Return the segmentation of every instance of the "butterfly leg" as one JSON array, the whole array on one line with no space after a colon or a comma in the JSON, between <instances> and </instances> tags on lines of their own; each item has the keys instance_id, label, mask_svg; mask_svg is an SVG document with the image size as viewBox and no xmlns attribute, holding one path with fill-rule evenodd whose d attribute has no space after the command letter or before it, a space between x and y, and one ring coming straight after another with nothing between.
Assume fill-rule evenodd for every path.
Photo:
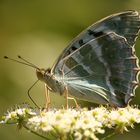
<instances>
[{"instance_id":1,"label":"butterfly leg","mask_svg":"<svg viewBox=\"0 0 140 140\"><path fill-rule=\"evenodd\" d=\"M66 99L66 109L70 108L69 107L68 102L68 91L67 87L65 87L65 91L64 96Z\"/></svg>"},{"instance_id":2,"label":"butterfly leg","mask_svg":"<svg viewBox=\"0 0 140 140\"><path fill-rule=\"evenodd\" d=\"M65 89L65 95L64 95L66 99L66 109L70 108L69 107L68 102L68 100L73 100L75 102L76 108L79 108L79 106L75 98L71 97L68 95L68 90L66 86Z\"/></svg>"},{"instance_id":3,"label":"butterfly leg","mask_svg":"<svg viewBox=\"0 0 140 140\"><path fill-rule=\"evenodd\" d=\"M51 104L50 99L49 90L46 84L45 85L45 93L46 101L45 108L48 110L50 106L50 102Z\"/></svg>"},{"instance_id":4,"label":"butterfly leg","mask_svg":"<svg viewBox=\"0 0 140 140\"><path fill-rule=\"evenodd\" d=\"M64 91L64 96L66 99L66 109L70 108L69 107L68 102L68 91L67 86L65 86ZM60 70L62 74L62 80L64 84L63 78L64 80L64 70L63 72L64 67L64 63L63 62L62 68Z\"/></svg>"},{"instance_id":5,"label":"butterfly leg","mask_svg":"<svg viewBox=\"0 0 140 140\"><path fill-rule=\"evenodd\" d=\"M71 97L68 97L69 100L73 100L75 102L76 108L79 108L79 106L75 98Z\"/></svg>"}]
</instances>

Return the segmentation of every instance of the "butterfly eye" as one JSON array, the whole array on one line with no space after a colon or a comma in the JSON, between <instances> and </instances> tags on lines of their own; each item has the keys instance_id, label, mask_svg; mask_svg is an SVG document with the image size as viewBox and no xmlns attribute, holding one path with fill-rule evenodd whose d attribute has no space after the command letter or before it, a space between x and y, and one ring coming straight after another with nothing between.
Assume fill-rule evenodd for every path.
<instances>
[{"instance_id":1,"label":"butterfly eye","mask_svg":"<svg viewBox=\"0 0 140 140\"><path fill-rule=\"evenodd\" d=\"M46 69L45 73L51 73L51 69L49 68L47 69Z\"/></svg>"}]
</instances>

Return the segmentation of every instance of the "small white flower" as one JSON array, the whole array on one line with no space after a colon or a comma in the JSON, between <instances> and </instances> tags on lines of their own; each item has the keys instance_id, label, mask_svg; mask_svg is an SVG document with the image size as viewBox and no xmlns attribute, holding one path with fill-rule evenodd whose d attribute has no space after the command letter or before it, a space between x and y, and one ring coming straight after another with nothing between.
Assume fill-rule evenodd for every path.
<instances>
[{"instance_id":1,"label":"small white flower","mask_svg":"<svg viewBox=\"0 0 140 140\"><path fill-rule=\"evenodd\" d=\"M17 109L16 112L16 114L21 115L21 116L24 115L25 111L24 113L24 109Z\"/></svg>"}]
</instances>

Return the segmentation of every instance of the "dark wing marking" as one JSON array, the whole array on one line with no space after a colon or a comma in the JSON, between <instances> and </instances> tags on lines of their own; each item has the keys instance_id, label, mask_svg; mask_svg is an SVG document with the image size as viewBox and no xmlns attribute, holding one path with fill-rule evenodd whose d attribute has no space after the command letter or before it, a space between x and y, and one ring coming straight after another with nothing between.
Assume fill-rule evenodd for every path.
<instances>
[{"instance_id":1,"label":"dark wing marking","mask_svg":"<svg viewBox=\"0 0 140 140\"><path fill-rule=\"evenodd\" d=\"M57 66L60 60L71 54L71 53L75 51L83 45L91 40L101 36L109 32L114 32L119 35L127 39L125 40L132 46L133 46L136 40L140 26L140 20L139 15L137 11L135 11L129 10L131 11L127 11L115 14L112 15L103 19L92 25L85 30L75 38L73 40L68 46L62 53L60 56L52 69L53 74L54 73L57 73Z\"/></svg>"},{"instance_id":2,"label":"dark wing marking","mask_svg":"<svg viewBox=\"0 0 140 140\"><path fill-rule=\"evenodd\" d=\"M133 95L134 97L134 91L137 85L138 81L138 60L135 54L133 47L130 46L124 37L122 37L113 32L109 33L101 36L91 40L63 59L59 61L59 65L57 65L57 69L58 73L54 76L63 78L64 83L66 84L71 95L82 99L103 104L108 102L111 104L118 106L125 106L128 102ZM63 70L64 76L62 73Z\"/></svg>"}]
</instances>

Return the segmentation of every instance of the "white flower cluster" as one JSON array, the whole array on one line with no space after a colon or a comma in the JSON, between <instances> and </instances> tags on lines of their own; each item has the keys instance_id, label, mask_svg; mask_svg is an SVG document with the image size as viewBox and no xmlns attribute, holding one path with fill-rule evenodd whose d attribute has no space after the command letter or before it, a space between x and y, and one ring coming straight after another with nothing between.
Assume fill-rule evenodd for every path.
<instances>
[{"instance_id":1,"label":"white flower cluster","mask_svg":"<svg viewBox=\"0 0 140 140\"><path fill-rule=\"evenodd\" d=\"M58 110L54 109L47 111L40 111L36 112L31 109L27 108L16 109L15 111L8 112L8 114L4 116L2 121L0 122L3 123L7 123L13 121L13 122L18 121L15 123L23 123L18 119L22 120L20 119L22 118L27 128L35 132L41 133L42 135L45 134L49 134L47 135L53 134L56 138L63 139L71 139L68 137L71 137L76 140L86 139L90 138L88 139L98 140L98 134L104 134L105 132L105 128L114 128L119 130L120 132L127 131L128 127L132 127L133 128L135 123L140 123L140 110L136 107L131 107L129 106L125 108L110 109L103 107L98 107L94 109L90 110L84 109L60 109Z\"/></svg>"},{"instance_id":2,"label":"white flower cluster","mask_svg":"<svg viewBox=\"0 0 140 140\"><path fill-rule=\"evenodd\" d=\"M22 119L23 119L23 121L27 120L32 116L34 116L38 114L30 108L29 107L23 108L18 108L16 107L15 109L11 109L11 111L9 111L5 114L7 115L2 116L0 123L1 124L6 124L15 123L19 123L19 120Z\"/></svg>"}]
</instances>

